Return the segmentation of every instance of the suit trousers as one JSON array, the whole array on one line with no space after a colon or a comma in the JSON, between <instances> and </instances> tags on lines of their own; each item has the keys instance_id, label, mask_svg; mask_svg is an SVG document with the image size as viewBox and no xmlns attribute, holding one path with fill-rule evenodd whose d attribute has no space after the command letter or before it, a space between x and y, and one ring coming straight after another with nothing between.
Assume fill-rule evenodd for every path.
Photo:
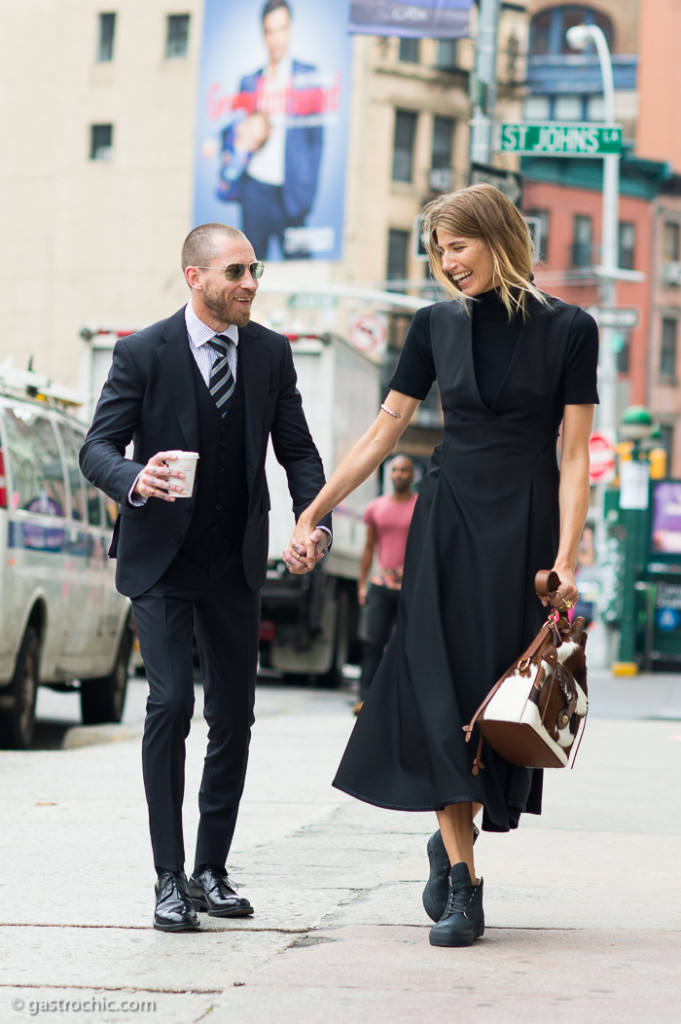
<instances>
[{"instance_id":1,"label":"suit trousers","mask_svg":"<svg viewBox=\"0 0 681 1024\"><path fill-rule=\"evenodd\" d=\"M259 642L260 594L247 587L241 567L240 550L227 557L211 558L207 564L189 566L180 555L161 579L146 592L133 599L132 604L149 687L142 752L144 780L154 861L157 870L183 870L185 857L182 821L182 808L185 784L185 747L194 708L193 637L197 645L204 686L204 715L208 728L208 741L199 793L200 816L195 856L196 870L208 864L221 868L225 865L232 840L245 778L254 707Z\"/></svg>"},{"instance_id":2,"label":"suit trousers","mask_svg":"<svg viewBox=\"0 0 681 1024\"><path fill-rule=\"evenodd\" d=\"M251 178L245 173L239 184L242 209L242 230L251 243L257 258L261 260L267 259L270 237L277 240L283 259L300 258L300 252L287 252L285 248L285 228L303 226L306 216L291 217L286 211L283 196L283 187L271 185Z\"/></svg>"}]
</instances>

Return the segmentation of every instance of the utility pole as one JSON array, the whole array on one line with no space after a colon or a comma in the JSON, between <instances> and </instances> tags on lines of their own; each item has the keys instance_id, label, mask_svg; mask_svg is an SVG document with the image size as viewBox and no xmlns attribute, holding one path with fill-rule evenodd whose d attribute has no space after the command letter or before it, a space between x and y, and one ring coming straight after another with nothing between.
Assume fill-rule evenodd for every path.
<instances>
[{"instance_id":1,"label":"utility pole","mask_svg":"<svg viewBox=\"0 0 681 1024\"><path fill-rule=\"evenodd\" d=\"M500 0L480 0L478 18L475 69L472 82L471 95L473 110L470 145L470 163L490 164L493 150L493 129L496 104L497 40Z\"/></svg>"}]
</instances>

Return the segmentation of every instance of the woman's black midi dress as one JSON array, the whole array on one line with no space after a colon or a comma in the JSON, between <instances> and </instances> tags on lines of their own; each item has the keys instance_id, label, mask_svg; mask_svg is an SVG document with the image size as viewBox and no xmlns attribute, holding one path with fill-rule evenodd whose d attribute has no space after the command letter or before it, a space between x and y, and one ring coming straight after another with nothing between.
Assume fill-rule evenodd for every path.
<instances>
[{"instance_id":1,"label":"woman's black midi dress","mask_svg":"<svg viewBox=\"0 0 681 1024\"><path fill-rule=\"evenodd\" d=\"M456 302L441 302L416 313L391 388L422 399L437 378L444 415L443 440L435 450L420 489L409 534L397 626L363 705L333 785L360 799L387 808L418 811L435 810L452 803L474 801L484 805L483 829L502 832L517 826L521 812L541 813L542 771L511 766L486 745L483 750L484 770L474 777L471 770L477 741L466 744L463 730L489 689L536 634L546 614L534 591L534 573L553 566L558 542L558 477L556 441L564 405L596 402L597 333L594 321L580 309L551 298L550 309L533 299L530 318L517 330L514 350L505 360L496 395L490 405L481 398L474 359L472 317ZM495 357L493 320L482 342Z\"/></svg>"}]
</instances>

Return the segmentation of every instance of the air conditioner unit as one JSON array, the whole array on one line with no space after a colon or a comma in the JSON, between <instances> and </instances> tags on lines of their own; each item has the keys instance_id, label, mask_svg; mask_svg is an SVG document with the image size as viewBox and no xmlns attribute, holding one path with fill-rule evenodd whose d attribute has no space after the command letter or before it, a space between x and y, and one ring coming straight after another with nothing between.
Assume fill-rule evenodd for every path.
<instances>
[{"instance_id":1,"label":"air conditioner unit","mask_svg":"<svg viewBox=\"0 0 681 1024\"><path fill-rule=\"evenodd\" d=\"M662 264L661 275L661 280L664 285L677 287L681 286L681 262L675 261Z\"/></svg>"}]
</instances>

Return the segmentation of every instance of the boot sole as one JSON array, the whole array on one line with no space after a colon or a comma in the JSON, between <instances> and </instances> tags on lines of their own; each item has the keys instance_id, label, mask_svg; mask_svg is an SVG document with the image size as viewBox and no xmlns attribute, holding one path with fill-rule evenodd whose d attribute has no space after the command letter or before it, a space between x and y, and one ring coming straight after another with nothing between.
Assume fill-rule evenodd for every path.
<instances>
[{"instance_id":1,"label":"boot sole","mask_svg":"<svg viewBox=\"0 0 681 1024\"><path fill-rule=\"evenodd\" d=\"M472 946L476 940L480 938L484 933L484 924L480 929L475 930L471 933L463 933L449 937L444 935L432 934L432 929L429 939L431 945L441 947L459 948Z\"/></svg>"}]
</instances>

